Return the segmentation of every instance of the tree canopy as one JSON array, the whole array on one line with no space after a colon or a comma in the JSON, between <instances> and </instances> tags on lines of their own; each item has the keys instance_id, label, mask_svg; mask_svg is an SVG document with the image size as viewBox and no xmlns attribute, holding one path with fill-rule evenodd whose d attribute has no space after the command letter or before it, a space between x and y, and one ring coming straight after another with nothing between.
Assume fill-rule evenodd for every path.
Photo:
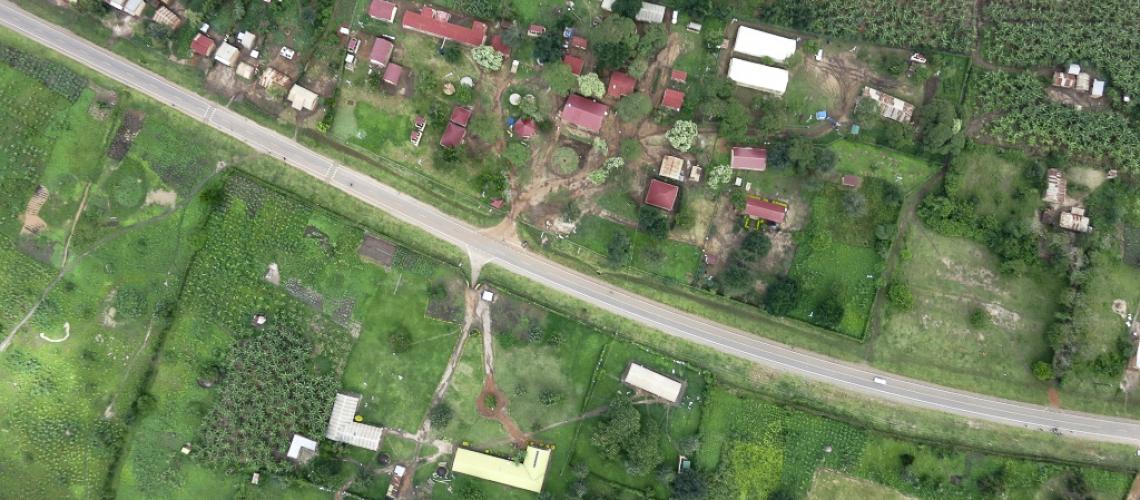
<instances>
[{"instance_id":1,"label":"tree canopy","mask_svg":"<svg viewBox=\"0 0 1140 500\"><path fill-rule=\"evenodd\" d=\"M600 98L604 97L606 90L606 86L595 72L590 72L578 77L578 81L579 93L586 97L591 97Z\"/></svg>"},{"instance_id":2,"label":"tree canopy","mask_svg":"<svg viewBox=\"0 0 1140 500\"><path fill-rule=\"evenodd\" d=\"M652 102L648 95L640 92L636 92L620 99L615 107L615 112L620 120L626 122L636 122L645 118L652 110Z\"/></svg>"},{"instance_id":3,"label":"tree canopy","mask_svg":"<svg viewBox=\"0 0 1140 500\"><path fill-rule=\"evenodd\" d=\"M698 134L697 126L694 122L686 120L679 120L674 125L666 134L666 138L674 148L684 152L689 150L693 145Z\"/></svg>"},{"instance_id":4,"label":"tree canopy","mask_svg":"<svg viewBox=\"0 0 1140 500\"><path fill-rule=\"evenodd\" d=\"M483 45L472 49L472 56L477 65L487 70L494 71L502 69L503 55L490 45Z\"/></svg>"}]
</instances>

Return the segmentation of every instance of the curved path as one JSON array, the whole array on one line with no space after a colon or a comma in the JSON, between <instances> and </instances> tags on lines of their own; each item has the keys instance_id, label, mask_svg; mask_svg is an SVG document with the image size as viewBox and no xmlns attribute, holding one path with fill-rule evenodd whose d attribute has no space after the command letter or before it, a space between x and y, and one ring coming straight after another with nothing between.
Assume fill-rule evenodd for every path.
<instances>
[{"instance_id":1,"label":"curved path","mask_svg":"<svg viewBox=\"0 0 1140 500\"><path fill-rule=\"evenodd\" d=\"M876 384L871 379L879 373L866 366L836 361L820 355L804 352L671 308L588 276L565 268L514 245L492 238L474 227L443 214L439 210L315 152L232 111L160 77L69 32L29 14L5 0L0 0L0 24L44 45L215 128L311 176L468 251L473 263L493 262L514 273L603 309L669 334L777 370L832 385L862 395L981 420L1033 429L1052 430L1080 438L1140 445L1140 422L1061 410L975 394L884 374L888 384Z\"/></svg>"}]
</instances>

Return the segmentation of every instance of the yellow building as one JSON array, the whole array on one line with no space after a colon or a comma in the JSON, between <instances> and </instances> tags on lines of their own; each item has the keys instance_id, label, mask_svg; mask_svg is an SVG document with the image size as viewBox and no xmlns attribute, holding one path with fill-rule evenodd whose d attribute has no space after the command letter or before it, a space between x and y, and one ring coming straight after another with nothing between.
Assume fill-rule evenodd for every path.
<instances>
[{"instance_id":1,"label":"yellow building","mask_svg":"<svg viewBox=\"0 0 1140 500\"><path fill-rule=\"evenodd\" d=\"M528 446L524 460L520 463L505 459L461 448L457 451L452 467L453 471L459 473L534 492L540 492L543 484L550 457L551 450Z\"/></svg>"}]
</instances>

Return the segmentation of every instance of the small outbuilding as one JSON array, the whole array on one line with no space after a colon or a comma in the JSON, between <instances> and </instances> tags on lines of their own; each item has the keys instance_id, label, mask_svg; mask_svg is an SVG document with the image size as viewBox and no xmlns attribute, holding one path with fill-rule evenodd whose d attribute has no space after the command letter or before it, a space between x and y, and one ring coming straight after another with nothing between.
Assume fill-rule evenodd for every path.
<instances>
[{"instance_id":1,"label":"small outbuilding","mask_svg":"<svg viewBox=\"0 0 1140 500\"><path fill-rule=\"evenodd\" d=\"M861 187L863 181L862 178L856 175L846 175L841 178L841 185L848 188L857 189Z\"/></svg>"},{"instance_id":2,"label":"small outbuilding","mask_svg":"<svg viewBox=\"0 0 1140 500\"><path fill-rule=\"evenodd\" d=\"M303 463L308 461L311 458L316 455L318 447L317 442L302 435L298 434L294 434L286 455L290 459Z\"/></svg>"},{"instance_id":3,"label":"small outbuilding","mask_svg":"<svg viewBox=\"0 0 1140 500\"><path fill-rule=\"evenodd\" d=\"M514 134L524 139L532 137L537 134L537 123L531 118L525 118L516 121L512 127Z\"/></svg>"},{"instance_id":4,"label":"small outbuilding","mask_svg":"<svg viewBox=\"0 0 1140 500\"><path fill-rule=\"evenodd\" d=\"M383 67L389 63L394 49L394 45L390 40L381 37L377 37L374 42L370 52L369 59L371 64Z\"/></svg>"},{"instance_id":5,"label":"small outbuilding","mask_svg":"<svg viewBox=\"0 0 1140 500\"><path fill-rule=\"evenodd\" d=\"M569 54L565 54L563 58L563 62L568 65L571 71L575 75L581 75L584 65L584 60L580 57Z\"/></svg>"},{"instance_id":6,"label":"small outbuilding","mask_svg":"<svg viewBox=\"0 0 1140 500\"><path fill-rule=\"evenodd\" d=\"M686 161L681 158L667 155L662 160L659 170L659 175L661 176L679 181L683 181L683 169Z\"/></svg>"}]
</instances>

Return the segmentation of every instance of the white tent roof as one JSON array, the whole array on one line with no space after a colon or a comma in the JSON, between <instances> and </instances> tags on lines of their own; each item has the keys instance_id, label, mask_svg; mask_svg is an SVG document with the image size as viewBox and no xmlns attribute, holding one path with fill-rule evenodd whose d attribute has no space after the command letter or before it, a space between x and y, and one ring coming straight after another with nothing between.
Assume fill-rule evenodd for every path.
<instances>
[{"instance_id":1,"label":"white tent roof","mask_svg":"<svg viewBox=\"0 0 1140 500\"><path fill-rule=\"evenodd\" d=\"M632 363L622 382L671 402L677 402L680 398L682 387L681 383L650 370L636 363Z\"/></svg>"},{"instance_id":2,"label":"white tent roof","mask_svg":"<svg viewBox=\"0 0 1140 500\"><path fill-rule=\"evenodd\" d=\"M738 53L754 57L767 57L776 62L783 62L794 54L796 47L796 41L794 40L744 26L739 26L733 50Z\"/></svg>"},{"instance_id":3,"label":"white tent roof","mask_svg":"<svg viewBox=\"0 0 1140 500\"><path fill-rule=\"evenodd\" d=\"M740 59L734 58L730 60L728 78L742 86L783 96L789 81L789 74L786 70L763 65Z\"/></svg>"},{"instance_id":4,"label":"white tent roof","mask_svg":"<svg viewBox=\"0 0 1140 500\"><path fill-rule=\"evenodd\" d=\"M298 111L315 109L318 98L317 94L299 85L294 85L290 90L286 100L291 102L293 108ZM355 404L352 409L355 410ZM338 394L338 402L340 396Z\"/></svg>"},{"instance_id":5,"label":"white tent roof","mask_svg":"<svg viewBox=\"0 0 1140 500\"><path fill-rule=\"evenodd\" d=\"M355 413L360 400L360 397L337 393L326 434L328 439L375 451L379 449L382 433L382 428L360 423L354 421Z\"/></svg>"},{"instance_id":6,"label":"white tent roof","mask_svg":"<svg viewBox=\"0 0 1140 500\"><path fill-rule=\"evenodd\" d=\"M640 10L635 17L636 22L663 23L665 16L666 6L647 2L643 2ZM612 12L612 6L616 0L602 0L601 8L604 10Z\"/></svg>"},{"instance_id":7,"label":"white tent roof","mask_svg":"<svg viewBox=\"0 0 1140 500\"><path fill-rule=\"evenodd\" d=\"M313 440L299 434L295 434L287 452L287 457L291 459L298 459L302 451L306 449L315 452L317 451L317 443Z\"/></svg>"}]
</instances>

